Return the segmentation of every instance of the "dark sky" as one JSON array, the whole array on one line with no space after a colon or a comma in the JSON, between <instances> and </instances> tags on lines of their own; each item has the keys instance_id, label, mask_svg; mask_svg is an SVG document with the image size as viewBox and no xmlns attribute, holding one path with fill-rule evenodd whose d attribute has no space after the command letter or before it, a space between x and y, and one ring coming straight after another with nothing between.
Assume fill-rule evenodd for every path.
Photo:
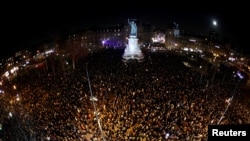
<instances>
[{"instance_id":1,"label":"dark sky","mask_svg":"<svg viewBox=\"0 0 250 141\"><path fill-rule=\"evenodd\" d=\"M247 9L244 9L244 3L227 3L218 5L216 1L201 1L200 3L194 2L176 2L166 1L163 3L154 0L138 4L133 1L120 1L112 2L104 1L100 2L94 1L83 1L80 3L67 2L59 3L27 3L28 4L20 3L1 5L5 8L1 12L1 23L2 30L1 34L3 44L0 48L0 57L12 54L13 51L19 50L32 42L36 42L36 40L49 37L61 32L71 30L72 28L87 27L95 25L110 24L115 24L121 22L126 23L128 18L134 18L157 25L166 25L170 22L174 21L178 23L180 28L185 31L207 33L209 29L213 28L222 36L238 46L246 48L247 37L245 35L247 32L248 26L247 22L249 17L247 14ZM212 27L212 22L213 19L217 20L219 26L215 27Z\"/></svg>"}]
</instances>

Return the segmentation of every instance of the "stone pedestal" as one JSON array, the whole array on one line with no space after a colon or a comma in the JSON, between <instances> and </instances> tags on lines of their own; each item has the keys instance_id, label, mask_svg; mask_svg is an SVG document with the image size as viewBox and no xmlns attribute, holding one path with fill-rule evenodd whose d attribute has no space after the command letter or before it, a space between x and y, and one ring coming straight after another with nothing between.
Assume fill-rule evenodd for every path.
<instances>
[{"instance_id":1,"label":"stone pedestal","mask_svg":"<svg viewBox=\"0 0 250 141\"><path fill-rule=\"evenodd\" d=\"M139 61L143 59L144 57L140 48L138 44L138 38L135 36L130 36L128 40L128 44L126 48L125 49L123 56L123 59L126 61L130 59L135 59L139 60Z\"/></svg>"}]
</instances>

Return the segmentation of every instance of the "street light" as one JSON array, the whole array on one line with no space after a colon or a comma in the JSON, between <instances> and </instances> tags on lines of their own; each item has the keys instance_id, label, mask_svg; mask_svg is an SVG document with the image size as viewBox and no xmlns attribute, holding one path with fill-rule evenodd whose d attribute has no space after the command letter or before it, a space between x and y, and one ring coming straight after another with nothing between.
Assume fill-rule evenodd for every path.
<instances>
[{"instance_id":1,"label":"street light","mask_svg":"<svg viewBox=\"0 0 250 141\"><path fill-rule=\"evenodd\" d=\"M213 26L217 26L217 21L215 20L213 20L212 24L213 22Z\"/></svg>"},{"instance_id":2,"label":"street light","mask_svg":"<svg viewBox=\"0 0 250 141\"><path fill-rule=\"evenodd\" d=\"M91 86L89 77L88 70L87 68L88 64L86 66L86 70L88 81L90 92L91 96L90 97L90 102L91 100L94 108L94 114L96 117L98 125L101 135L102 140L105 141L105 140L102 128L98 114L100 112L97 112L97 108L96 107L95 102L99 101L98 100L96 96L93 96Z\"/></svg>"},{"instance_id":3,"label":"street light","mask_svg":"<svg viewBox=\"0 0 250 141\"><path fill-rule=\"evenodd\" d=\"M231 97L226 100L227 104L227 106L222 115L217 123L219 125L222 120L225 116L226 112L227 112L229 107L231 104L236 92L238 88L238 86L241 80L244 78L239 71L236 73L236 79L235 88Z\"/></svg>"}]
</instances>

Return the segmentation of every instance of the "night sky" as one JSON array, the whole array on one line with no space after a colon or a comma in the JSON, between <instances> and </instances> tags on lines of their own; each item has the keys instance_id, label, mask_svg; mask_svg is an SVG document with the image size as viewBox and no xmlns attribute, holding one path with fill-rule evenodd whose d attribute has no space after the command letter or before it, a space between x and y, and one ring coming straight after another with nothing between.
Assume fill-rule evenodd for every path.
<instances>
[{"instance_id":1,"label":"night sky","mask_svg":"<svg viewBox=\"0 0 250 141\"><path fill-rule=\"evenodd\" d=\"M0 58L11 55L15 52L33 43L39 42L39 40L50 38L58 34L69 31L75 31L75 29L89 27L97 25L103 25L121 23L126 23L128 18L136 18L142 21L150 23L154 25L163 26L167 26L170 22L174 22L178 23L180 28L187 32L194 32L207 33L211 28L218 32L220 36L228 42L239 48L244 48L244 51L250 53L248 44L247 43L248 37L244 35L249 34L248 15L247 9L244 9L244 3L231 3L219 4L215 1L201 1L200 3L192 2L187 3L166 1L164 3L155 1L140 3L134 3L135 1L100 2L94 1L75 3L71 2L53 3L20 3L1 5L5 8L1 10L2 44L0 48ZM213 28L212 24L213 19L217 20L218 26Z\"/></svg>"}]
</instances>

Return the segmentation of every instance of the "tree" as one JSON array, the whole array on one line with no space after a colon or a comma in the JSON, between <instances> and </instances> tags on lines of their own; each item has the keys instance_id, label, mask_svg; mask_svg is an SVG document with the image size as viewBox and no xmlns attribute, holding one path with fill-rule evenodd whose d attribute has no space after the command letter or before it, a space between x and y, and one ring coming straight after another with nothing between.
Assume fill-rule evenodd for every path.
<instances>
[{"instance_id":1,"label":"tree","mask_svg":"<svg viewBox=\"0 0 250 141\"><path fill-rule=\"evenodd\" d=\"M66 41L65 51L66 51L71 58L73 71L75 68L75 64L80 58L85 57L87 56L88 52L87 47L83 46L82 42L81 41L80 35L75 35L75 33L72 37L67 40Z\"/></svg>"}]
</instances>

